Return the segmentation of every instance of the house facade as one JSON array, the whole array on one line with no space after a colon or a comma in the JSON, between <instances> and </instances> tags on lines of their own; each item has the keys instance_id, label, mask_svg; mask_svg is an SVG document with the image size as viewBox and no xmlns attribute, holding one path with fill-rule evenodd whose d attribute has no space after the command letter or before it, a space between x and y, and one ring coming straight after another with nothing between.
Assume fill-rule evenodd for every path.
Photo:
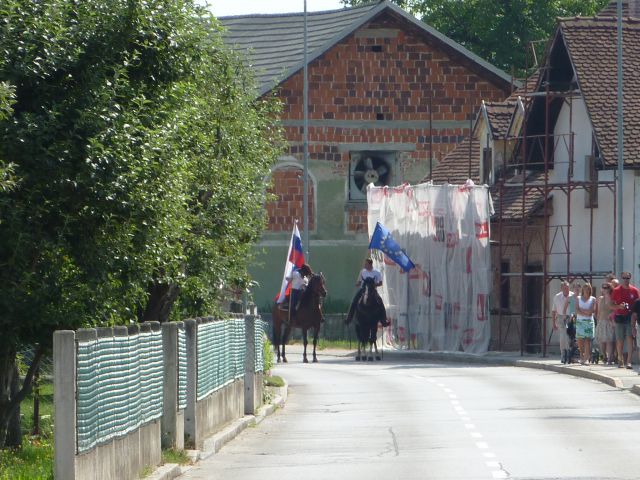
<instances>
[{"instance_id":1,"label":"house facade","mask_svg":"<svg viewBox=\"0 0 640 480\"><path fill-rule=\"evenodd\" d=\"M472 138L477 145L472 161L477 180L491 185L495 212L492 223L494 285L492 296L493 348L545 352L556 348L558 341L551 324L551 301L563 280L589 282L595 286L597 294L605 276L616 268L616 236L621 234L623 246L622 270L629 270L637 280L640 273L640 204L640 175L640 83L635 73L640 67L640 6L638 0L627 0L624 4L623 24L624 124L624 170L622 178L622 206L618 201L617 71L616 67L617 25L614 0L595 17L560 19L555 33L549 42L545 59L539 70L525 86L503 102L485 102L477 114ZM440 179L452 170L448 156L435 170L433 176ZM616 219L622 207L623 232L616 231Z\"/></svg>"},{"instance_id":2,"label":"house facade","mask_svg":"<svg viewBox=\"0 0 640 480\"><path fill-rule=\"evenodd\" d=\"M483 100L500 101L512 92L512 78L388 1L373 4L341 10L308 14L308 99L309 231L308 260L314 270L324 272L330 292L325 307L329 311L345 311L353 293L355 280L368 251L366 188L369 183L384 187L419 182L429 168L447 155L470 132L472 116ZM256 73L260 95L276 95L283 104L282 122L288 143L286 152L272 170L270 188L276 200L266 206L269 218L268 229L258 247L258 265L250 272L260 284L254 295L260 309L266 310L280 284L290 233L296 219L302 230L303 208L303 66L303 14L259 15L222 18L226 43L245 53Z\"/></svg>"}]
</instances>

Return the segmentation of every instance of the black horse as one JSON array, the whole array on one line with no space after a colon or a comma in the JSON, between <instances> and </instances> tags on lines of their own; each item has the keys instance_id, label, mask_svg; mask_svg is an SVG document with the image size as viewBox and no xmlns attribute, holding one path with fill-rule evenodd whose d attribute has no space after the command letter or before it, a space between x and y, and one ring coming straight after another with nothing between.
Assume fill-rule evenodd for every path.
<instances>
[{"instance_id":1,"label":"black horse","mask_svg":"<svg viewBox=\"0 0 640 480\"><path fill-rule=\"evenodd\" d=\"M358 341L358 353L354 360L366 360L373 361L373 350L375 347L375 357L377 361L381 359L376 345L378 324L379 322L386 326L386 310L383 302L376 289L375 280L372 278L366 278L363 283L356 306L355 313L355 328ZM366 351L367 343L369 347L369 352Z\"/></svg>"},{"instance_id":2,"label":"black horse","mask_svg":"<svg viewBox=\"0 0 640 480\"><path fill-rule=\"evenodd\" d=\"M289 322L289 312L277 304L272 308L273 330L273 342L277 355L277 362L287 362L285 347L293 327L302 329L304 349L303 362L308 364L307 353L307 329L313 329L313 363L317 362L316 350L322 318L321 304L327 293L324 276L320 273L312 275L308 285L302 294L299 302L299 306Z\"/></svg>"}]
</instances>

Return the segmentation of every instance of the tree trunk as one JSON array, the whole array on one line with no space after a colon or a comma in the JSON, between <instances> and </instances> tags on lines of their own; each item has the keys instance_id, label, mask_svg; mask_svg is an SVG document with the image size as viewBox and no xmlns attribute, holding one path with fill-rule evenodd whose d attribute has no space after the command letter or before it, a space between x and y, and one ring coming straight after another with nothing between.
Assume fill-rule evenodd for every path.
<instances>
[{"instance_id":1,"label":"tree trunk","mask_svg":"<svg viewBox=\"0 0 640 480\"><path fill-rule=\"evenodd\" d=\"M161 284L153 283L149 288L149 298L145 309L138 320L143 321L158 321L162 323L168 321L171 311L179 293L179 287L174 284Z\"/></svg>"},{"instance_id":2,"label":"tree trunk","mask_svg":"<svg viewBox=\"0 0 640 480\"><path fill-rule=\"evenodd\" d=\"M16 360L17 354L17 350L16 345L10 342L4 342L0 344L0 449L4 448L9 445L9 440L15 447L16 441L16 431L20 430L19 417L20 413L19 408L21 402L31 391L34 373L39 366L44 350L41 346L37 347L31 364L28 370L21 388L19 386L19 378ZM21 444L21 437L17 443L17 446ZM14 422L17 417L17 430ZM11 435L8 434L11 427Z\"/></svg>"},{"instance_id":3,"label":"tree trunk","mask_svg":"<svg viewBox=\"0 0 640 480\"><path fill-rule=\"evenodd\" d=\"M13 379L16 363L16 348L12 345L8 345L3 342L0 346L0 448L4 448L7 437L7 432L10 415L10 407L12 396L12 391Z\"/></svg>"},{"instance_id":4,"label":"tree trunk","mask_svg":"<svg viewBox=\"0 0 640 480\"><path fill-rule=\"evenodd\" d=\"M5 447L12 448L20 448L22 445L22 435L20 417L21 410L20 409L20 403L17 403L10 413L7 428L7 435L5 443ZM19 372L16 364L14 370L11 387L11 395L14 399L20 390L19 381Z\"/></svg>"}]
</instances>

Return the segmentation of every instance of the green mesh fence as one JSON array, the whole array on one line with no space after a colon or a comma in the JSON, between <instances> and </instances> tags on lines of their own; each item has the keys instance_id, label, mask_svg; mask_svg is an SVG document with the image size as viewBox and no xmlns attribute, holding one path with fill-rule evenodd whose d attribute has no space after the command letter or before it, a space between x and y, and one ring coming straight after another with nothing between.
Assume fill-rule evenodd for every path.
<instances>
[{"instance_id":1,"label":"green mesh fence","mask_svg":"<svg viewBox=\"0 0 640 480\"><path fill-rule=\"evenodd\" d=\"M265 335L267 335L268 323L264 321L258 316L255 321L255 358L254 371L257 373L264 372L264 360L263 340Z\"/></svg>"},{"instance_id":2,"label":"green mesh fence","mask_svg":"<svg viewBox=\"0 0 640 480\"><path fill-rule=\"evenodd\" d=\"M197 342L197 401L201 399L244 375L245 335L244 319L237 319L215 320L208 319L202 323L198 323Z\"/></svg>"},{"instance_id":3,"label":"green mesh fence","mask_svg":"<svg viewBox=\"0 0 640 480\"><path fill-rule=\"evenodd\" d=\"M187 360L186 337L184 325L183 324L178 327L178 409L182 410L186 408L187 400Z\"/></svg>"},{"instance_id":4,"label":"green mesh fence","mask_svg":"<svg viewBox=\"0 0 640 480\"><path fill-rule=\"evenodd\" d=\"M163 367L162 338L160 330L127 336L98 338L97 340L77 343L77 437L78 453L86 451L115 437L123 436L144 424L161 416L163 399L162 397Z\"/></svg>"}]
</instances>

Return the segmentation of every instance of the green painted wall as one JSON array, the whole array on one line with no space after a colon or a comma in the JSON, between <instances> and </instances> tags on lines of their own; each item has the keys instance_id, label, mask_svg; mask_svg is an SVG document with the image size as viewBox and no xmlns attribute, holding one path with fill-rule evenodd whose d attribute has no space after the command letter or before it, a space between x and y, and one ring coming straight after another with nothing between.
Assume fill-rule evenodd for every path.
<instances>
[{"instance_id":1,"label":"green painted wall","mask_svg":"<svg viewBox=\"0 0 640 480\"><path fill-rule=\"evenodd\" d=\"M337 173L335 163L324 161L309 161L309 170L315 184L316 228L310 234L310 249L309 264L315 272L322 271L325 276L329 293L324 305L327 313L346 312L355 291L354 285L363 262L368 253L368 236L363 234L358 235L345 233L345 214L346 176ZM254 290L254 300L261 312L269 310L280 287L291 232L285 234L265 233L262 240L255 248L257 258L249 273L261 285ZM304 242L303 219L299 218L299 226Z\"/></svg>"},{"instance_id":2,"label":"green painted wall","mask_svg":"<svg viewBox=\"0 0 640 480\"><path fill-rule=\"evenodd\" d=\"M355 292L355 283L364 259L368 253L367 244L361 245L348 244L315 246L311 240L311 247L309 264L315 272L322 272L325 276L327 288L329 292L324 304L326 313L333 313L346 312L352 297ZM282 246L271 246L257 247L258 251L256 263L250 272L255 280L261 285L254 290L254 300L260 311L269 311L274 299L280 288L286 258L289 238L282 241Z\"/></svg>"}]
</instances>

